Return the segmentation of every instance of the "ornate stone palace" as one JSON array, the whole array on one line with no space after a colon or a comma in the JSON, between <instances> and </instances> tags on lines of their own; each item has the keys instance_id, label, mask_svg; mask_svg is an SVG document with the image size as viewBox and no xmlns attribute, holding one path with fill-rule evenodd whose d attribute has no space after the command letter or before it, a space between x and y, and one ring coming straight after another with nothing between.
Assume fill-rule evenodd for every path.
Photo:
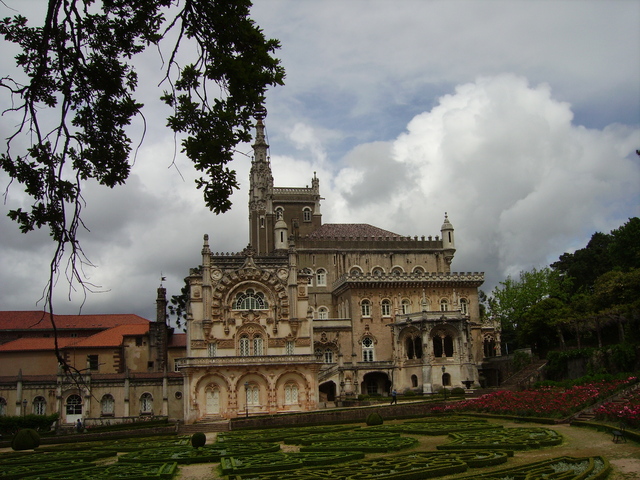
<instances>
[{"instance_id":1,"label":"ornate stone palace","mask_svg":"<svg viewBox=\"0 0 640 480\"><path fill-rule=\"evenodd\" d=\"M362 394L389 396L391 390L433 393L444 387L477 386L483 359L500 354L499 326L480 320L478 290L484 279L483 273L452 273L451 264L456 250L453 227L446 214L438 236L406 237L366 224L322 224L319 179L314 175L309 188L275 187L265 137L264 115L258 115L250 180L249 204L250 244L239 254L213 254L205 234L200 268L192 269L187 280L190 288L187 324L186 357L176 361L178 370L184 374L184 419L188 424L207 417L231 418L237 416L313 410Z\"/></svg>"}]
</instances>

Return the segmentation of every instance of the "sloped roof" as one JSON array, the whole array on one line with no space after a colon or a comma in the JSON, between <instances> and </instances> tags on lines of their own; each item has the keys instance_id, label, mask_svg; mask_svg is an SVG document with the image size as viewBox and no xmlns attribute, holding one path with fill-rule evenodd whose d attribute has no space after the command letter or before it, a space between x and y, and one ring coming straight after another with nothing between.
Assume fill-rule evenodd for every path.
<instances>
[{"instance_id":1,"label":"sloped roof","mask_svg":"<svg viewBox=\"0 0 640 480\"><path fill-rule=\"evenodd\" d=\"M404 238L403 236L368 224L324 224L307 236L308 238L317 239L344 237L348 238L351 237L370 237L397 237Z\"/></svg>"},{"instance_id":2,"label":"sloped roof","mask_svg":"<svg viewBox=\"0 0 640 480\"><path fill-rule=\"evenodd\" d=\"M107 314L75 315L59 315L55 314L54 317L57 329L71 329L75 330L90 329L106 329L121 325L129 325L133 324L144 325L149 323L149 320L134 314ZM48 313L41 311L0 311L0 330L51 330L52 327Z\"/></svg>"},{"instance_id":3,"label":"sloped roof","mask_svg":"<svg viewBox=\"0 0 640 480\"><path fill-rule=\"evenodd\" d=\"M145 325L120 325L98 333L89 337L83 338L73 345L76 348L99 347L117 347L122 345L124 336L131 335L143 335L149 332L149 323Z\"/></svg>"},{"instance_id":4,"label":"sloped roof","mask_svg":"<svg viewBox=\"0 0 640 480\"><path fill-rule=\"evenodd\" d=\"M45 338L37 337L33 338L29 337L25 337L8 342L0 345L0 352L36 351L52 351L55 349L54 338ZM80 340L79 338L65 337L58 338L58 348L64 348L72 345Z\"/></svg>"}]
</instances>

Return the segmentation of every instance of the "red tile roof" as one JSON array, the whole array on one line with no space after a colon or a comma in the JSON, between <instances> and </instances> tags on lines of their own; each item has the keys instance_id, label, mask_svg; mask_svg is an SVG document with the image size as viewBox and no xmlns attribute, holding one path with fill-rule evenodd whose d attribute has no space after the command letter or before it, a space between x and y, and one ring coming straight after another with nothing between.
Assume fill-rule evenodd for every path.
<instances>
[{"instance_id":1,"label":"red tile roof","mask_svg":"<svg viewBox=\"0 0 640 480\"><path fill-rule=\"evenodd\" d=\"M54 317L57 329L71 329L75 330L88 329L106 329L121 325L129 325L133 324L144 325L150 321L134 314L62 315L55 314ZM40 311L0 311L0 330L51 330L52 328L48 312Z\"/></svg>"},{"instance_id":2,"label":"red tile roof","mask_svg":"<svg viewBox=\"0 0 640 480\"><path fill-rule=\"evenodd\" d=\"M55 347L54 344L54 338L45 338L37 337L35 338L27 337L14 340L0 345L0 352L34 351L53 351ZM66 337L62 337L58 339L58 344L59 348L64 348L72 345L82 339L79 338Z\"/></svg>"},{"instance_id":3,"label":"red tile roof","mask_svg":"<svg viewBox=\"0 0 640 480\"><path fill-rule=\"evenodd\" d=\"M315 239L337 238L344 237L348 238L351 237L370 237L397 237L404 238L400 235L368 224L324 224L307 236L310 238Z\"/></svg>"},{"instance_id":4,"label":"red tile roof","mask_svg":"<svg viewBox=\"0 0 640 480\"><path fill-rule=\"evenodd\" d=\"M148 333L149 329L149 323L145 325L120 325L109 329L88 337L80 339L77 343L73 345L74 348L95 347L117 347L122 345L124 336L130 335L144 335Z\"/></svg>"}]
</instances>

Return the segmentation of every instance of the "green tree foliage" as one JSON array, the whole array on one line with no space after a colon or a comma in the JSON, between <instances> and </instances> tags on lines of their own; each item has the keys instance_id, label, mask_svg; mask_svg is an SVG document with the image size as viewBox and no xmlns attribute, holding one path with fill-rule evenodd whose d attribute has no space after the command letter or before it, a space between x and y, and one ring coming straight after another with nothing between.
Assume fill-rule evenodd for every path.
<instances>
[{"instance_id":1,"label":"green tree foliage","mask_svg":"<svg viewBox=\"0 0 640 480\"><path fill-rule=\"evenodd\" d=\"M202 432L197 432L192 435L191 439L191 443L194 448L198 449L206 444L206 435Z\"/></svg>"},{"instance_id":2,"label":"green tree foliage","mask_svg":"<svg viewBox=\"0 0 640 480\"><path fill-rule=\"evenodd\" d=\"M31 207L10 210L8 214L24 233L46 226L57 246L51 266L46 299L51 312L51 293L63 258L69 257L65 273L72 286L76 281L86 290L91 287L84 282L81 265L88 261L76 236L82 225L83 187L89 180L111 188L126 182L132 165L132 140L128 128L135 117L143 118L143 105L137 98L138 77L135 62L150 47L169 54L160 58L163 70L158 81L166 86L158 95L171 110L166 124L181 142L183 152L203 175L196 182L197 188L203 189L205 204L217 214L230 208L230 195L237 186L235 171L227 167L238 143L249 141L253 114L263 114L264 95L269 86L283 84L284 70L273 54L279 47L278 40L268 39L249 17L250 0L48 0L43 25L30 26L26 17L20 15L0 20L0 35L21 49L15 60L22 73L0 78L0 86L9 96L4 113L19 118L15 131L9 132L5 150L0 156L0 167L14 184L20 184L30 199ZM189 63L180 64L183 50Z\"/></svg>"},{"instance_id":3,"label":"green tree foliage","mask_svg":"<svg viewBox=\"0 0 640 480\"><path fill-rule=\"evenodd\" d=\"M498 285L493 291L489 303L492 316L500 320L503 340L510 343L513 347L524 346L529 338L529 332L534 332L539 327L528 328L526 324L531 318L527 316L531 308L544 299L558 295L560 282L560 277L549 267L521 272L517 279L509 277Z\"/></svg>"},{"instance_id":4,"label":"green tree foliage","mask_svg":"<svg viewBox=\"0 0 640 480\"><path fill-rule=\"evenodd\" d=\"M32 429L23 429L19 430L12 440L11 447L14 451L31 450L37 448L40 444L40 436L36 430Z\"/></svg>"}]
</instances>

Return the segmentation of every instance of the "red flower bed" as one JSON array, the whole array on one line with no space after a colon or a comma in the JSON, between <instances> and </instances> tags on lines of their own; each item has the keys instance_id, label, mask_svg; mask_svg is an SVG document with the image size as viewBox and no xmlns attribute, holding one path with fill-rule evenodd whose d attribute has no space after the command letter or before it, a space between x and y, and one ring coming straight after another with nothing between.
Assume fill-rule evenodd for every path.
<instances>
[{"instance_id":1,"label":"red flower bed","mask_svg":"<svg viewBox=\"0 0 640 480\"><path fill-rule=\"evenodd\" d=\"M635 390L632 396L626 399L622 402L611 402L603 404L594 411L597 419L615 422L619 422L622 421L631 427L640 428L640 390Z\"/></svg>"},{"instance_id":2,"label":"red flower bed","mask_svg":"<svg viewBox=\"0 0 640 480\"><path fill-rule=\"evenodd\" d=\"M505 391L498 391L473 399L449 405L442 410L449 411L472 411L497 414L559 418L564 418L612 394L623 386L634 383L637 379L633 376L625 380L602 381L589 383L568 388L552 387L544 387L517 392Z\"/></svg>"}]
</instances>

